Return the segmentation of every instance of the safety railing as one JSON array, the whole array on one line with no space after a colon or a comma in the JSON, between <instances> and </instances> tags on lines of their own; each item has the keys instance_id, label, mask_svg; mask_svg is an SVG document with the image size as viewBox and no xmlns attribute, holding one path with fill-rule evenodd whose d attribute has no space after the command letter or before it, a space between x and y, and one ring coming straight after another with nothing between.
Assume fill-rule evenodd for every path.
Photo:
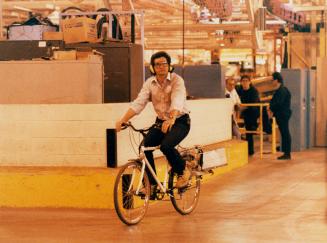
<instances>
[{"instance_id":1,"label":"safety railing","mask_svg":"<svg viewBox=\"0 0 327 243\"><path fill-rule=\"evenodd\" d=\"M258 134L260 138L259 137L260 143L260 158L262 158L263 152L263 138L264 134L263 129L263 107L268 107L269 105L269 103L243 103L239 105L242 107L259 107L260 113L258 125L258 129L254 131L245 130L241 131L241 133L256 134ZM275 154L276 152L276 121L274 117L273 117L272 121L272 125L271 144L271 153Z\"/></svg>"}]
</instances>

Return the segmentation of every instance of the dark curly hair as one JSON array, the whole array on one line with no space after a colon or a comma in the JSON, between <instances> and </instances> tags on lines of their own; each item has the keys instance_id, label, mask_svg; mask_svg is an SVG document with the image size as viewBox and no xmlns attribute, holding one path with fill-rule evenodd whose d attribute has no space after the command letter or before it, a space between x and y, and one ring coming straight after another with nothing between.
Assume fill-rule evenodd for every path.
<instances>
[{"instance_id":1,"label":"dark curly hair","mask_svg":"<svg viewBox=\"0 0 327 243\"><path fill-rule=\"evenodd\" d=\"M155 53L151 56L151 60L150 62L153 67L154 65L154 60L162 57L165 57L169 66L170 66L171 62L171 58L168 53L167 53L163 51L160 51Z\"/></svg>"},{"instance_id":2,"label":"dark curly hair","mask_svg":"<svg viewBox=\"0 0 327 243\"><path fill-rule=\"evenodd\" d=\"M250 76L246 75L242 75L240 79L241 82L243 79L248 79L250 82L251 80Z\"/></svg>"}]
</instances>

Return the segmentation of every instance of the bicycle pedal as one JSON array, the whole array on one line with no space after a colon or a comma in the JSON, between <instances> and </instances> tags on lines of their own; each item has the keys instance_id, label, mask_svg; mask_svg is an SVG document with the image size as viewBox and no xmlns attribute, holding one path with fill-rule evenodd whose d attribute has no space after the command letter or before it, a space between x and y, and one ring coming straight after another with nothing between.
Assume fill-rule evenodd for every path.
<instances>
[{"instance_id":1,"label":"bicycle pedal","mask_svg":"<svg viewBox=\"0 0 327 243\"><path fill-rule=\"evenodd\" d=\"M183 193L187 190L188 186L189 185L186 186L182 188L178 188L178 193Z\"/></svg>"},{"instance_id":2,"label":"bicycle pedal","mask_svg":"<svg viewBox=\"0 0 327 243\"><path fill-rule=\"evenodd\" d=\"M157 198L158 197L154 194L149 196L149 200L156 200ZM142 198L140 199L145 199L145 194L137 194Z\"/></svg>"}]
</instances>

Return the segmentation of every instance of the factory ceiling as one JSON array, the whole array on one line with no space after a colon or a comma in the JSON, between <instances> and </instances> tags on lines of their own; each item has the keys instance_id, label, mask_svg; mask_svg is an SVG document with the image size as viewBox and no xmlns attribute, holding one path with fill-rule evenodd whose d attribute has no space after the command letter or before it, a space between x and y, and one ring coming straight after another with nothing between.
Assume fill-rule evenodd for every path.
<instances>
[{"instance_id":1,"label":"factory ceiling","mask_svg":"<svg viewBox=\"0 0 327 243\"><path fill-rule=\"evenodd\" d=\"M140 0L42 0L2 0L0 4L0 8L2 8L2 26L5 27L17 22L25 22L29 17L30 13L43 15L43 17L52 16L57 12L61 12L70 7L76 7L84 11L95 11L101 8L105 8L115 11L119 11L144 10L144 27L145 49L178 49L182 48L193 49L214 49L220 46L238 48L243 47L252 48L256 48L255 29L255 14L257 9L264 4L269 4L276 8L276 2L281 4L288 1L276 0L274 1L252 0ZM267 14L267 27L263 33L265 38L269 38L279 32L279 30L285 23L279 18L271 14ZM305 4L306 8L312 7L321 8L322 0L311 1ZM302 10L303 5L299 4L294 4L298 12ZM136 34L140 37L140 32ZM135 21L139 25L139 21Z\"/></svg>"}]
</instances>

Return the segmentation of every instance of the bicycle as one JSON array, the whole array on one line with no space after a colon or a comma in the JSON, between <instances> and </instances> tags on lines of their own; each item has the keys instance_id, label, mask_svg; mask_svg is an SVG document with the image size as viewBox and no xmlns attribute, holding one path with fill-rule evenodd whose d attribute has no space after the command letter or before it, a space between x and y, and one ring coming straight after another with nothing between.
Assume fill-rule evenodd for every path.
<instances>
[{"instance_id":1,"label":"bicycle","mask_svg":"<svg viewBox=\"0 0 327 243\"><path fill-rule=\"evenodd\" d=\"M167 194L176 211L182 215L187 215L194 211L199 201L200 189L200 181L203 175L209 172L213 174L212 170L208 171L202 170L203 156L203 149L199 146L195 146L191 148L183 148L179 145L179 151L181 155L186 162L186 168L192 171L189 180L188 185L183 188L177 188L174 186L177 180L177 175L169 167L168 162L166 167L164 182L160 181L150 164L146 158L144 152L151 150L158 150L161 146L149 147L145 147L142 142L139 144L138 159L131 160L120 169L117 176L114 187L114 204L116 212L120 220L127 225L134 225L140 222L144 217L147 211L150 199L150 183L145 169L146 165L156 181L158 186L154 194L156 200L163 200ZM144 137L151 127L146 129L137 129L130 123L125 123L123 129L130 128L134 131L140 133Z\"/></svg>"}]
</instances>

